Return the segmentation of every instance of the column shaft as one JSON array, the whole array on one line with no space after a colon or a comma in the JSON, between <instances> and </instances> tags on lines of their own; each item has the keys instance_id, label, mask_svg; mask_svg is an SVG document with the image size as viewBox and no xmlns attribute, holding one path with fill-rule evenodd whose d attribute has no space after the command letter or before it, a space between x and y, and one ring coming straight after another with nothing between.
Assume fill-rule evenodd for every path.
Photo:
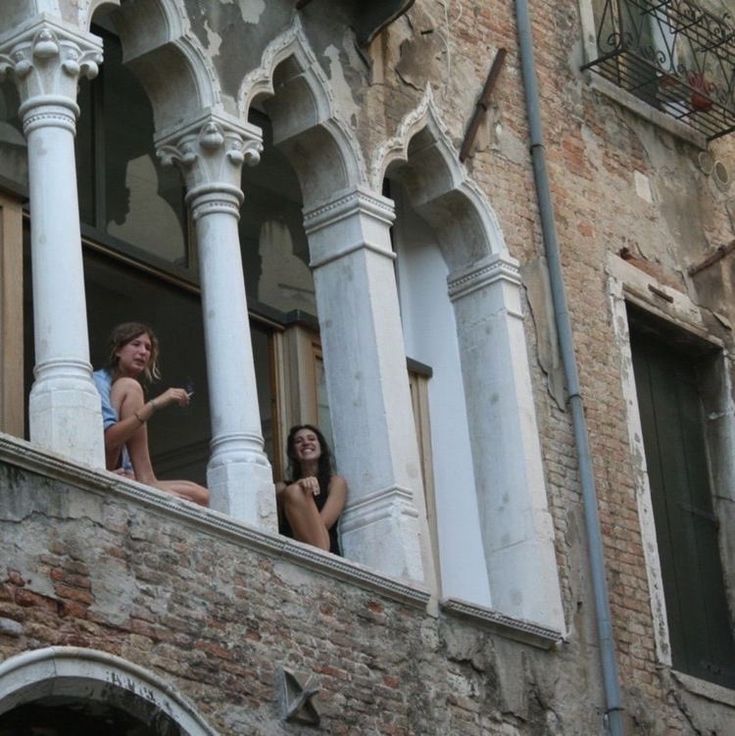
<instances>
[{"instance_id":1,"label":"column shaft","mask_svg":"<svg viewBox=\"0 0 735 736\"><path fill-rule=\"evenodd\" d=\"M34 443L83 463L104 467L104 445L99 396L91 379L77 188L74 140L78 108L75 100L79 75L95 76L101 57L101 43L90 34L80 34L42 17L38 22L8 41L0 52L0 73L10 73L18 85L22 102L19 110L28 144L34 325L36 367L29 405L30 436Z\"/></svg>"},{"instance_id":2,"label":"column shaft","mask_svg":"<svg viewBox=\"0 0 735 736\"><path fill-rule=\"evenodd\" d=\"M255 526L276 532L277 528L275 493L271 467L264 450L238 228L239 209L243 196L239 186L243 161L258 163L261 146L259 129L239 123L225 116L207 112L197 119L158 137L159 154L165 163L176 163L184 173L187 189L187 200L196 224L212 426L211 454L207 474L212 507Z\"/></svg>"},{"instance_id":3,"label":"column shaft","mask_svg":"<svg viewBox=\"0 0 735 736\"><path fill-rule=\"evenodd\" d=\"M450 279L450 296L454 302L477 488L479 512L493 606L503 613L563 630L564 623L555 553L553 523L548 509L521 305L521 282L516 262L506 256L492 256Z\"/></svg>"},{"instance_id":4,"label":"column shaft","mask_svg":"<svg viewBox=\"0 0 735 736\"><path fill-rule=\"evenodd\" d=\"M327 387L339 469L349 482L349 500L340 524L345 555L395 576L425 581L431 587L435 584L420 466L411 402L389 231L393 216L392 202L377 195L358 190L306 215L305 221L311 252L326 373Z\"/></svg>"}]
</instances>

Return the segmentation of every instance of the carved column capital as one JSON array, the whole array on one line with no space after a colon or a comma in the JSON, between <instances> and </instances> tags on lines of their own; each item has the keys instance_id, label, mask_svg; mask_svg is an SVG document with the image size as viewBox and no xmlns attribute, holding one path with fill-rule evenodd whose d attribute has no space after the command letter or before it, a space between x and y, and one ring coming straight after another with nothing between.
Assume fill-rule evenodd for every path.
<instances>
[{"instance_id":1,"label":"carved column capital","mask_svg":"<svg viewBox=\"0 0 735 736\"><path fill-rule=\"evenodd\" d=\"M21 100L19 112L23 122L26 135L36 127L50 125L74 129L79 110L76 102L79 77L95 78L103 58L101 39L89 33L82 33L42 16L5 40L0 46L0 79L9 76L16 82Z\"/></svg>"},{"instance_id":2,"label":"carved column capital","mask_svg":"<svg viewBox=\"0 0 735 736\"><path fill-rule=\"evenodd\" d=\"M262 134L257 127L247 124L243 124L222 115L209 112L199 118L174 130L166 131L156 138L157 154L164 164L178 166L184 176L187 188L187 203L191 206L194 219L215 211L227 211L237 216L243 199L240 183L243 163L252 166L259 162L262 149Z\"/></svg>"}]
</instances>

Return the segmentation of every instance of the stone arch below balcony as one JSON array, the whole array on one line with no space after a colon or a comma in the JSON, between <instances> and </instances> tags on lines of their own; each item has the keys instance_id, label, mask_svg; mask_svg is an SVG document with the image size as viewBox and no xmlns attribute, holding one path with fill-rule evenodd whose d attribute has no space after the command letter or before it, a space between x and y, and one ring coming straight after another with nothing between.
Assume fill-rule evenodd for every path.
<instances>
[{"instance_id":1,"label":"stone arch below balcony","mask_svg":"<svg viewBox=\"0 0 735 736\"><path fill-rule=\"evenodd\" d=\"M51 647L22 653L0 664L0 719L23 707L43 702L60 704L69 703L81 704L87 702L104 704L127 713L156 733L165 725L178 727L178 732L187 736L215 736L216 731L207 724L194 707L176 688L146 669L119 657L95 650L76 647Z\"/></svg>"}]
</instances>

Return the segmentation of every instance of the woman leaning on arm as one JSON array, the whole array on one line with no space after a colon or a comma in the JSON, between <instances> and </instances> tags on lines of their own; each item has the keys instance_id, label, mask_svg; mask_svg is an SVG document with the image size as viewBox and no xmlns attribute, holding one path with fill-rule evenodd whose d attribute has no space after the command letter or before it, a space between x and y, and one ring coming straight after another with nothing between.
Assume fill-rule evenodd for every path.
<instances>
[{"instance_id":1,"label":"woman leaning on arm","mask_svg":"<svg viewBox=\"0 0 735 736\"><path fill-rule=\"evenodd\" d=\"M281 533L337 555L341 554L337 530L337 522L346 502L347 486L344 478L333 473L329 446L321 432L313 425L299 425L291 428L287 441L290 480L276 484Z\"/></svg>"},{"instance_id":2,"label":"woman leaning on arm","mask_svg":"<svg viewBox=\"0 0 735 736\"><path fill-rule=\"evenodd\" d=\"M93 377L101 398L107 469L123 474L167 493L204 506L208 505L209 493L207 489L193 482L184 480L160 480L156 478L151 464L146 423L159 411L173 404L188 406L190 394L184 388L170 388L154 398L146 401L142 382L148 383L159 376L158 365L159 349L158 340L151 328L142 323L128 322L114 328L110 337L109 363L107 367L94 372Z\"/></svg>"}]
</instances>

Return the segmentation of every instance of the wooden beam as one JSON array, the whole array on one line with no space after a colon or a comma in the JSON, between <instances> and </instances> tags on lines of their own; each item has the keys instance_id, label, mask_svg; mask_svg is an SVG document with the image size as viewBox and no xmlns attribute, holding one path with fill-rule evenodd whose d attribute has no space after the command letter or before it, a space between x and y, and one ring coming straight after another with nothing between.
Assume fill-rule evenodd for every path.
<instances>
[{"instance_id":1,"label":"wooden beam","mask_svg":"<svg viewBox=\"0 0 735 736\"><path fill-rule=\"evenodd\" d=\"M505 48L500 48L495 56L482 92L476 104L474 113L466 132L459 156L460 161L464 162L471 150L481 123L487 111L490 99L507 53Z\"/></svg>"}]
</instances>

